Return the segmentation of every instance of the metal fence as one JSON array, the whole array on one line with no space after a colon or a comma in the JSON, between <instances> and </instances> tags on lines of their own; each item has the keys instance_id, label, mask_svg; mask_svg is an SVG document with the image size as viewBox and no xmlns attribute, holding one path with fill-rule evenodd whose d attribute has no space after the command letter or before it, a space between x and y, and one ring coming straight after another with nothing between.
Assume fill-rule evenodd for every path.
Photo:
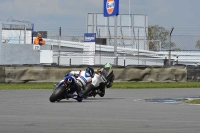
<instances>
[{"instance_id":1,"label":"metal fence","mask_svg":"<svg viewBox=\"0 0 200 133\"><path fill-rule=\"evenodd\" d=\"M161 42L161 40L150 40L145 37L137 37L139 36L134 37L134 41L132 38L133 37L125 36L118 36L117 39L117 45L120 47L124 47L140 49L144 49L152 51L160 51L169 50L170 37L169 36L165 37L168 39L164 42ZM172 47L172 51L196 51L200 50L200 47L197 48L196 46L198 42L199 39L200 41L200 35L172 35L171 38ZM84 41L84 37L82 36L67 36L63 35L61 36L57 35L55 36L49 36L47 37L48 39L61 40L76 42L82 42ZM106 42L106 45L111 46L115 45L114 44L114 36L99 36L101 37L97 37L97 39L104 40L105 38ZM154 46L148 46L152 44ZM131 47L134 45L135 45L135 47ZM198 45L199 47L200 45L200 44ZM104 43L103 45L105 45Z\"/></svg>"},{"instance_id":2,"label":"metal fence","mask_svg":"<svg viewBox=\"0 0 200 133\"><path fill-rule=\"evenodd\" d=\"M129 37L118 36L117 42L118 50L119 50L117 56L114 56L114 53L112 52L113 40L114 37L96 37L101 39L98 43L96 47L95 55L92 57L85 55L82 49L84 45L82 45L84 38L83 36L74 36L58 35L54 36L46 36L48 37L43 39L46 40L47 45L51 45L54 54L53 59L54 64L63 65L78 65L83 64L83 58L95 58L95 64L104 64L108 62L114 63L114 60L117 60L117 65L123 66L132 65L163 65L168 63L166 63L170 56L172 60L172 64L198 64L200 61L200 52L199 45L200 36L196 35L175 35L171 36L172 48L173 49L169 50L169 45L170 39L168 35L165 44L164 49L161 40L149 40L145 38L141 37L135 37L134 41ZM4 42L1 44L12 43L19 44L19 42L25 43L23 41L17 40L15 36L9 36L9 42ZM68 42L77 44L80 43L79 48L71 46L69 47L61 44L66 41L67 44ZM33 39L30 35L26 41L29 42L28 40L32 40ZM105 45L109 47L110 51L106 51ZM2 41L6 38L3 36ZM106 40L106 43L102 41L102 40ZM171 55L168 53L171 52Z\"/></svg>"},{"instance_id":3,"label":"metal fence","mask_svg":"<svg viewBox=\"0 0 200 133\"><path fill-rule=\"evenodd\" d=\"M95 64L103 64L108 61L114 64L114 60L117 59L117 65L123 66L130 65L167 65L168 63L169 55L171 58L171 64L186 64L188 65L193 64L197 64L200 60L200 50L196 46L199 39L200 41L200 36L176 35L171 37L171 43L172 47L170 51L169 48L170 43L169 36L166 37L167 39L162 46L162 42L158 40L148 40L142 37L135 37L139 39L133 41L132 43L131 38L127 37L123 37L118 37L117 41L118 51L118 55L114 57L114 53L110 52L105 52L101 47L105 46L105 44L101 44L96 46L96 50L94 58L95 58ZM82 64L83 58L93 58L83 54L82 50L73 49L69 51L69 50L64 49L62 45L59 49L54 48L54 63L63 62L59 65L73 65ZM57 46L61 45L61 40L68 41L76 43L83 43L83 36L61 36L51 36L47 38L53 40L49 41L50 46L51 45ZM103 37L98 37L103 39L107 38L106 41L106 46L113 46L113 38ZM125 48L127 50L119 50L121 47L121 49ZM171 52L171 55L168 53Z\"/></svg>"}]
</instances>

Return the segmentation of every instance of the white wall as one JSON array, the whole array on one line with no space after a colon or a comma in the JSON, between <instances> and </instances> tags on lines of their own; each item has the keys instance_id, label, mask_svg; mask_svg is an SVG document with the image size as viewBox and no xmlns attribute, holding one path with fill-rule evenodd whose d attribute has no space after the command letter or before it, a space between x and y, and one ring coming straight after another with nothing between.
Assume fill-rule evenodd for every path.
<instances>
[{"instance_id":1,"label":"white wall","mask_svg":"<svg viewBox=\"0 0 200 133\"><path fill-rule=\"evenodd\" d=\"M25 31L23 30L2 30L2 41L3 43L16 44L24 44L24 33ZM25 44L31 44L32 42L32 37L31 39L32 35L32 31L28 30L26 30L26 42Z\"/></svg>"}]
</instances>

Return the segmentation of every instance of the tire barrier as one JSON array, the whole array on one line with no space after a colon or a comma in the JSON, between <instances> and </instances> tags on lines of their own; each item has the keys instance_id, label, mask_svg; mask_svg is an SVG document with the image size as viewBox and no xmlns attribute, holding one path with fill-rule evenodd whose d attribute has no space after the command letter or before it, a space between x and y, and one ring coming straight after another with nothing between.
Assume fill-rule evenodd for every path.
<instances>
[{"instance_id":1,"label":"tire barrier","mask_svg":"<svg viewBox=\"0 0 200 133\"><path fill-rule=\"evenodd\" d=\"M199 82L200 80L200 66L187 66L187 81L194 81Z\"/></svg>"},{"instance_id":2,"label":"tire barrier","mask_svg":"<svg viewBox=\"0 0 200 133\"><path fill-rule=\"evenodd\" d=\"M5 82L5 76L6 78L5 73L5 67L1 66L0 67L0 83Z\"/></svg>"},{"instance_id":3,"label":"tire barrier","mask_svg":"<svg viewBox=\"0 0 200 133\"><path fill-rule=\"evenodd\" d=\"M7 83L12 83L20 82L18 83L33 82L58 82L61 78L62 80L63 76L71 71L78 70L83 70L87 67L85 66L69 66L71 67L65 66L53 66L33 65L25 65L21 66L0 66L0 82ZM187 80L187 67L185 66L172 66L168 67L162 66L164 67L156 66L128 66L124 67L113 67L113 69L115 76L115 81L134 81L155 82L186 82ZM95 70L101 67L98 66L92 66Z\"/></svg>"}]
</instances>

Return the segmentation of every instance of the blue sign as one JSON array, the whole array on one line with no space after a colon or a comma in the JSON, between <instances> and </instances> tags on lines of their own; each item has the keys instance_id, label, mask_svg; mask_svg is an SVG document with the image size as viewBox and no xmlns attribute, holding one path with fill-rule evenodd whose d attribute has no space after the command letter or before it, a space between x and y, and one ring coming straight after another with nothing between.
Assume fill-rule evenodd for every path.
<instances>
[{"instance_id":1,"label":"blue sign","mask_svg":"<svg viewBox=\"0 0 200 133\"><path fill-rule=\"evenodd\" d=\"M119 13L119 0L104 0L104 17L117 16Z\"/></svg>"},{"instance_id":2,"label":"blue sign","mask_svg":"<svg viewBox=\"0 0 200 133\"><path fill-rule=\"evenodd\" d=\"M96 42L96 33L84 33L84 42Z\"/></svg>"}]
</instances>

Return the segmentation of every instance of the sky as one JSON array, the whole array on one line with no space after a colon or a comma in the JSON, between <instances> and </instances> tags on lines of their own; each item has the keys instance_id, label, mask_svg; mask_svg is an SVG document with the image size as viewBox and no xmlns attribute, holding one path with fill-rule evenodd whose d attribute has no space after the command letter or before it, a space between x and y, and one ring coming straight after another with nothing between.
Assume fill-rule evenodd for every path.
<instances>
[{"instance_id":1,"label":"sky","mask_svg":"<svg viewBox=\"0 0 200 133\"><path fill-rule=\"evenodd\" d=\"M62 27L63 32L64 31L76 33L84 33L86 29L86 17L87 13L103 13L103 0L0 0L0 21L16 20L27 21L33 22L35 26L35 30L48 30L54 32L58 32L59 27ZM144 14L148 16L148 25L158 25L170 30L173 25L174 28L173 34L179 35L190 34L200 35L200 19L199 15L200 11L200 0L125 0L120 0L119 10L119 14L129 13L134 14ZM130 11L129 8L129 1L130 1Z\"/></svg>"}]
</instances>

